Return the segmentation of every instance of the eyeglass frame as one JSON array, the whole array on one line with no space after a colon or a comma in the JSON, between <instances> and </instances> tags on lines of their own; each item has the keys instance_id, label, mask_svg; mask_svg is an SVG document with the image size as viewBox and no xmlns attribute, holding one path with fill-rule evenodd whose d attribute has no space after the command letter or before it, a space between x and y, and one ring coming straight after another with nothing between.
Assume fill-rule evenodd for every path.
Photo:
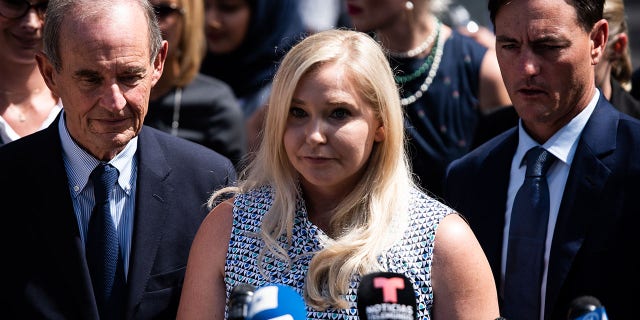
<instances>
[{"instance_id":1,"label":"eyeglass frame","mask_svg":"<svg viewBox=\"0 0 640 320\"><path fill-rule=\"evenodd\" d=\"M49 1L45 1L39 2L33 4L27 0L22 0L21 4L24 5L25 3L27 4L23 12L15 16L7 16L5 11L4 13L2 8L9 9L3 5L8 4L10 1L0 0L0 16L9 19L20 19L27 15L32 8L34 9L38 17L42 19L46 16L46 10L48 6ZM16 3L18 2L13 2Z\"/></svg>"},{"instance_id":2,"label":"eyeglass frame","mask_svg":"<svg viewBox=\"0 0 640 320\"><path fill-rule=\"evenodd\" d=\"M156 5L152 5L155 14L158 20L159 19L164 18L174 13L179 13L180 15L184 15L184 9L178 5L174 3L163 3ZM158 11L160 10L164 10L164 12Z\"/></svg>"}]
</instances>

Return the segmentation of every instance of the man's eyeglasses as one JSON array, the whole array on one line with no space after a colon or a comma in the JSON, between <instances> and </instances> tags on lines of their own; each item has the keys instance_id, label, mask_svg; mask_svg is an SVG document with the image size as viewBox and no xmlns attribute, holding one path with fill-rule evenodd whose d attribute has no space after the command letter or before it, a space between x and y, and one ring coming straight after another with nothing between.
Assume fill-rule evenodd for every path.
<instances>
[{"instance_id":1,"label":"man's eyeglasses","mask_svg":"<svg viewBox=\"0 0 640 320\"><path fill-rule=\"evenodd\" d=\"M27 14L31 8L34 8L37 14L40 18L44 18L48 4L48 1L45 1L32 4L26 0L0 0L0 15L6 18L13 19L17 19L21 18Z\"/></svg>"},{"instance_id":2,"label":"man's eyeglasses","mask_svg":"<svg viewBox=\"0 0 640 320\"><path fill-rule=\"evenodd\" d=\"M156 15L158 19L162 19L165 18L170 15L176 13L183 14L184 10L174 3L162 3L164 4L153 5L154 10Z\"/></svg>"}]
</instances>

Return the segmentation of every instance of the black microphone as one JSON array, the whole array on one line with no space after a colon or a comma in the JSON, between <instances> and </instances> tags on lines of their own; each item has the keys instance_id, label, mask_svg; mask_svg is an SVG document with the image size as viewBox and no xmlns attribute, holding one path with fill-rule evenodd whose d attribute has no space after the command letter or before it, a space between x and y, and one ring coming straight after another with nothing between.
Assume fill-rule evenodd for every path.
<instances>
[{"instance_id":1,"label":"black microphone","mask_svg":"<svg viewBox=\"0 0 640 320\"><path fill-rule=\"evenodd\" d=\"M248 310L254 294L256 289L253 285L242 283L233 288L230 294L228 305L228 320L243 320L247 319L248 315Z\"/></svg>"},{"instance_id":2,"label":"black microphone","mask_svg":"<svg viewBox=\"0 0 640 320\"><path fill-rule=\"evenodd\" d=\"M608 320L606 312L604 308L598 299L592 296L582 296L573 300L570 306L568 313L568 320Z\"/></svg>"},{"instance_id":3,"label":"black microphone","mask_svg":"<svg viewBox=\"0 0 640 320\"><path fill-rule=\"evenodd\" d=\"M412 284L408 278L402 274L390 272L377 272L362 276L357 295L357 306L360 319L366 320L370 319L381 320L415 320L417 317L417 309L416 296Z\"/></svg>"}]
</instances>

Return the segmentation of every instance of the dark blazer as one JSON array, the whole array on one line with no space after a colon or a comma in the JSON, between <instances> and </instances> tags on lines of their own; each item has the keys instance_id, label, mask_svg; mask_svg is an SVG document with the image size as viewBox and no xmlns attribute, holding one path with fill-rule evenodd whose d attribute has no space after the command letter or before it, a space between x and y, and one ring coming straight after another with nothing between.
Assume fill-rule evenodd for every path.
<instances>
[{"instance_id":1,"label":"dark blazer","mask_svg":"<svg viewBox=\"0 0 640 320\"><path fill-rule=\"evenodd\" d=\"M193 81L183 88L180 106L177 136L196 142L216 151L230 159L237 167L247 151L247 144L246 131L243 113L231 89L228 85L217 79L200 74L199 73ZM144 121L145 124L171 134L175 105L175 88L164 96L149 102L149 109Z\"/></svg>"},{"instance_id":2,"label":"dark blazer","mask_svg":"<svg viewBox=\"0 0 640 320\"><path fill-rule=\"evenodd\" d=\"M636 256L640 242L637 231L640 224L640 122L614 109L602 96L596 106L581 135L565 187L554 232L550 257L546 296L546 319L566 319L569 302L580 296L591 295L603 302L610 319L626 319L637 313L637 294L630 293L640 286L640 265ZM500 288L500 265L510 168L512 159L518 143L517 126L501 134L450 165L445 183L445 198L447 203L460 212L467 218L490 262L498 288Z\"/></svg>"},{"instance_id":3,"label":"dark blazer","mask_svg":"<svg viewBox=\"0 0 640 320\"><path fill-rule=\"evenodd\" d=\"M5 279L3 283L2 317L8 319L99 319L77 221L75 216L62 156L57 120L48 128L5 145L0 150L0 197L2 228L0 235L0 251L4 255L1 269ZM126 304L126 319L175 319L190 246L197 229L208 211L205 204L212 190L231 183L236 178L233 166L229 160L203 146L171 136L149 127L143 127L139 135L137 155L138 159L138 172L132 244L128 277Z\"/></svg>"}]
</instances>

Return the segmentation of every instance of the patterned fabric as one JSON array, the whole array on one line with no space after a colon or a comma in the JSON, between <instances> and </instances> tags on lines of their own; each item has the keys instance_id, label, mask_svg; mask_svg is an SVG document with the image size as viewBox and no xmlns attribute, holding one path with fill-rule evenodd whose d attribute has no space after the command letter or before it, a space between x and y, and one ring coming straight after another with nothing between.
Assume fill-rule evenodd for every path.
<instances>
[{"instance_id":1,"label":"patterned fabric","mask_svg":"<svg viewBox=\"0 0 640 320\"><path fill-rule=\"evenodd\" d=\"M258 256L263 244L258 235L262 218L272 204L273 192L272 187L264 187L236 196L233 209L234 219L225 268L225 279L228 299L232 288L241 283L248 283L258 287L273 283L279 283L292 287L302 296L309 263L314 253L322 249L323 238L328 237L308 220L304 200L298 199L296 205L296 213L291 247L287 250L292 264L275 259L269 254L265 260L266 279L262 276L258 266ZM401 273L407 276L413 284L417 300L419 319L430 319L430 312L433 301L430 272L436 228L443 217L452 212L452 210L421 192L412 190L409 225L401 241L380 256L379 260L385 271ZM324 311L317 311L307 306L307 319L358 319L357 304L356 300L360 277L354 275L345 298L351 306L347 309L328 309Z\"/></svg>"}]
</instances>

